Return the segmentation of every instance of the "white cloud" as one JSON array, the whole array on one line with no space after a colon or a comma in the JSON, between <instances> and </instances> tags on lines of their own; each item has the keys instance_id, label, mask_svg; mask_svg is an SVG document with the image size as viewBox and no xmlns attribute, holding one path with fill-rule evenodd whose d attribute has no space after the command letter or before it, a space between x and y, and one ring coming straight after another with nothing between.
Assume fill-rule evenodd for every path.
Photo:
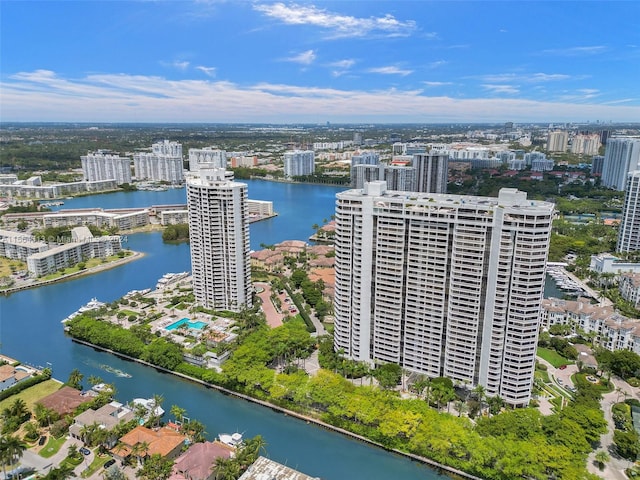
<instances>
[{"instance_id":1,"label":"white cloud","mask_svg":"<svg viewBox=\"0 0 640 480\"><path fill-rule=\"evenodd\" d=\"M453 82L447 82L429 81L424 81L423 84L429 87L436 87L440 86L453 85Z\"/></svg>"},{"instance_id":2,"label":"white cloud","mask_svg":"<svg viewBox=\"0 0 640 480\"><path fill-rule=\"evenodd\" d=\"M558 56L579 56L594 55L604 53L607 49L607 47L602 45L598 45L594 46L570 47L566 48L550 49L543 50L539 53L544 54Z\"/></svg>"},{"instance_id":3,"label":"white cloud","mask_svg":"<svg viewBox=\"0 0 640 480\"><path fill-rule=\"evenodd\" d=\"M565 80L573 78L571 75L563 74L529 73L531 74L523 73L504 73L502 74L492 74L476 76L470 78L477 78L485 82L495 83L506 82L525 82L536 83Z\"/></svg>"},{"instance_id":4,"label":"white cloud","mask_svg":"<svg viewBox=\"0 0 640 480\"><path fill-rule=\"evenodd\" d=\"M265 83L246 87L229 82L206 80L170 80L161 77L119 74L96 74L77 79L63 78L48 70L38 70L31 72L22 72L4 79L0 84L0 109L3 113L3 121L138 122L232 122L281 123L326 121L387 123L398 122L431 122L454 121L474 122L533 121L573 121L588 118L606 118L615 121L636 121L640 116L640 105L608 105L568 101L547 102L512 98L490 98L458 99L445 96L428 96L417 90L410 91L393 89L378 91L317 88ZM513 85L498 85L506 93L512 93ZM596 95L595 89L585 89L580 95Z\"/></svg>"},{"instance_id":5,"label":"white cloud","mask_svg":"<svg viewBox=\"0 0 640 480\"><path fill-rule=\"evenodd\" d=\"M494 94L516 94L520 92L518 86L507 85L501 84L483 84L482 87Z\"/></svg>"},{"instance_id":6,"label":"white cloud","mask_svg":"<svg viewBox=\"0 0 640 480\"><path fill-rule=\"evenodd\" d=\"M356 62L352 59L343 59L345 60L340 60L329 64L330 66L339 68L348 69L352 67Z\"/></svg>"},{"instance_id":7,"label":"white cloud","mask_svg":"<svg viewBox=\"0 0 640 480\"><path fill-rule=\"evenodd\" d=\"M284 59L286 61L303 64L304 65L309 65L313 63L316 58L316 53L312 50L307 50L291 57Z\"/></svg>"},{"instance_id":8,"label":"white cloud","mask_svg":"<svg viewBox=\"0 0 640 480\"><path fill-rule=\"evenodd\" d=\"M374 73L390 75L397 75L406 76L414 72L412 71L414 70L402 69L396 66L385 66L381 67L371 68L367 70L370 73Z\"/></svg>"},{"instance_id":9,"label":"white cloud","mask_svg":"<svg viewBox=\"0 0 640 480\"><path fill-rule=\"evenodd\" d=\"M390 14L380 17L359 18L330 12L312 5L301 5L293 3L288 5L280 2L271 4L254 4L254 9L269 17L290 25L312 25L331 31L334 38L355 37L365 37L371 35L394 36L409 36L416 28L416 22L411 20L400 21Z\"/></svg>"},{"instance_id":10,"label":"white cloud","mask_svg":"<svg viewBox=\"0 0 640 480\"><path fill-rule=\"evenodd\" d=\"M429 63L427 66L432 69L438 68L448 63L447 61L443 60L439 60Z\"/></svg>"},{"instance_id":11,"label":"white cloud","mask_svg":"<svg viewBox=\"0 0 640 480\"><path fill-rule=\"evenodd\" d=\"M173 68L180 70L185 70L189 67L190 63L189 61L181 61L175 60L177 61L161 61L160 64L166 67Z\"/></svg>"},{"instance_id":12,"label":"white cloud","mask_svg":"<svg viewBox=\"0 0 640 480\"><path fill-rule=\"evenodd\" d=\"M215 77L216 75L216 69L215 67L197 66L196 69L201 71L210 77Z\"/></svg>"}]
</instances>

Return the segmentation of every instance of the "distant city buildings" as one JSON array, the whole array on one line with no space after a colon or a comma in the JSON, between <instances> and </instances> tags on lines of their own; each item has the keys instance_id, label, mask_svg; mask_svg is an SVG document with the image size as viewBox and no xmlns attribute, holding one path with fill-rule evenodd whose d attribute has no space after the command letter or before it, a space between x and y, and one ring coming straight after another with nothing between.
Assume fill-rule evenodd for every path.
<instances>
[{"instance_id":1,"label":"distant city buildings","mask_svg":"<svg viewBox=\"0 0 640 480\"><path fill-rule=\"evenodd\" d=\"M604 160L604 156L597 155L592 157L591 172L592 175L601 175L603 171Z\"/></svg>"},{"instance_id":2,"label":"distant city buildings","mask_svg":"<svg viewBox=\"0 0 640 480\"><path fill-rule=\"evenodd\" d=\"M416 168L409 166L395 165L384 166L383 177L384 181L386 181L388 190L393 190L409 192L410 191L415 191L416 187Z\"/></svg>"},{"instance_id":3,"label":"distant city buildings","mask_svg":"<svg viewBox=\"0 0 640 480\"><path fill-rule=\"evenodd\" d=\"M206 148L199 149L193 148L189 149L189 170L193 172L199 170L201 164L205 164L209 166L213 166L215 168L227 168L227 156L226 151L212 148L214 147L204 147Z\"/></svg>"},{"instance_id":4,"label":"distant city buildings","mask_svg":"<svg viewBox=\"0 0 640 480\"><path fill-rule=\"evenodd\" d=\"M620 191L624 190L627 183L627 176L631 171L640 170L640 138L634 138L626 137L624 138L609 138L606 145L602 174L602 185Z\"/></svg>"},{"instance_id":5,"label":"distant city buildings","mask_svg":"<svg viewBox=\"0 0 640 480\"><path fill-rule=\"evenodd\" d=\"M350 171L351 179L351 184L353 188L362 188L365 182L381 179L378 166L379 164L379 154L376 152L359 152L351 157L351 167Z\"/></svg>"},{"instance_id":6,"label":"distant city buildings","mask_svg":"<svg viewBox=\"0 0 640 480\"><path fill-rule=\"evenodd\" d=\"M365 183L364 190L350 190L337 194L335 246L336 276L334 346L350 358L371 363L395 363L410 371L434 377L445 376L468 386L483 385L490 396L500 395L509 405L526 406L530 398L533 379L540 307L545 279L545 268L554 204L528 200L526 194L513 189L502 189L498 198L474 197L440 194L417 194L413 197L386 190L386 182Z\"/></svg>"},{"instance_id":7,"label":"distant city buildings","mask_svg":"<svg viewBox=\"0 0 640 480\"><path fill-rule=\"evenodd\" d=\"M182 149L182 144L165 140L164 141L153 144L151 153L143 152L134 154L134 166L135 176L137 181L157 181L166 182L172 184L182 184L184 180Z\"/></svg>"},{"instance_id":8,"label":"distant city buildings","mask_svg":"<svg viewBox=\"0 0 640 480\"><path fill-rule=\"evenodd\" d=\"M550 152L566 152L568 144L569 137L568 132L564 131L553 131L548 133L547 142L547 150Z\"/></svg>"},{"instance_id":9,"label":"distant city buildings","mask_svg":"<svg viewBox=\"0 0 640 480\"><path fill-rule=\"evenodd\" d=\"M623 207L622 218L619 228L618 238L616 252L623 252L640 251L640 169L629 173L625 190L625 195Z\"/></svg>"},{"instance_id":10,"label":"distant city buildings","mask_svg":"<svg viewBox=\"0 0 640 480\"><path fill-rule=\"evenodd\" d=\"M249 216L247 205L247 185L230 180L224 169L207 166L200 164L198 175L187 178L187 197L193 286L196 302L206 308L221 310L239 311L252 305L252 288L250 271Z\"/></svg>"},{"instance_id":11,"label":"distant city buildings","mask_svg":"<svg viewBox=\"0 0 640 480\"><path fill-rule=\"evenodd\" d=\"M285 177L290 178L298 176L312 175L315 171L315 155L313 151L309 150L305 151L295 150L293 151L285 152L283 157L284 165L284 173Z\"/></svg>"},{"instance_id":12,"label":"distant city buildings","mask_svg":"<svg viewBox=\"0 0 640 480\"><path fill-rule=\"evenodd\" d=\"M81 161L83 173L85 181L98 181L115 180L118 185L125 184L130 184L132 179L131 170L131 160L126 157L121 157L115 154L106 153L102 151L89 153L85 156L81 156Z\"/></svg>"},{"instance_id":13,"label":"distant city buildings","mask_svg":"<svg viewBox=\"0 0 640 480\"><path fill-rule=\"evenodd\" d=\"M578 154L593 156L598 154L601 143L600 138L600 134L596 133L590 134L579 134L575 136L572 140L571 149L571 153Z\"/></svg>"}]
</instances>

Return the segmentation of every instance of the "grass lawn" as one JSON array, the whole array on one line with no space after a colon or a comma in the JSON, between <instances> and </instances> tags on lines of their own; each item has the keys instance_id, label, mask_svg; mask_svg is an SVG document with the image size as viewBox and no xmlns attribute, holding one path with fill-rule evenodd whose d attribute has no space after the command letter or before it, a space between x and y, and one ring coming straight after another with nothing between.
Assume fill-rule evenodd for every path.
<instances>
[{"instance_id":1,"label":"grass lawn","mask_svg":"<svg viewBox=\"0 0 640 480\"><path fill-rule=\"evenodd\" d=\"M550 381L549 375L547 371L540 370L536 370L535 373L535 378L539 379L545 383L549 383Z\"/></svg>"},{"instance_id":2,"label":"grass lawn","mask_svg":"<svg viewBox=\"0 0 640 480\"><path fill-rule=\"evenodd\" d=\"M50 437L49 440L45 446L38 454L44 458L49 458L58 452L61 447L66 441L66 437L64 436L57 439L53 437Z\"/></svg>"},{"instance_id":3,"label":"grass lawn","mask_svg":"<svg viewBox=\"0 0 640 480\"><path fill-rule=\"evenodd\" d=\"M4 258L0 258L0 277L6 276L10 276L13 272L11 267L14 267L13 270L16 271L26 270L27 268L26 263L18 260L14 260L2 257Z\"/></svg>"},{"instance_id":4,"label":"grass lawn","mask_svg":"<svg viewBox=\"0 0 640 480\"><path fill-rule=\"evenodd\" d=\"M537 351L537 355L548 362L552 365L557 368L562 365L569 364L573 364L574 362L563 357L556 352L556 351L540 347L538 347Z\"/></svg>"},{"instance_id":5,"label":"grass lawn","mask_svg":"<svg viewBox=\"0 0 640 480\"><path fill-rule=\"evenodd\" d=\"M24 400L28 409L32 410L35 403L44 397L60 389L62 384L55 380L51 379L33 386L19 393L1 401L0 404L0 411L6 408L18 398Z\"/></svg>"},{"instance_id":6,"label":"grass lawn","mask_svg":"<svg viewBox=\"0 0 640 480\"><path fill-rule=\"evenodd\" d=\"M102 468L105 463L111 458L113 458L108 455L99 456L101 455L95 455L94 459L90 465L86 469L81 472L81 477L84 478L90 477L92 475L101 468Z\"/></svg>"},{"instance_id":7,"label":"grass lawn","mask_svg":"<svg viewBox=\"0 0 640 480\"><path fill-rule=\"evenodd\" d=\"M125 309L121 309L120 312L121 312L127 315L127 316L131 316L132 315L137 317L140 314L137 312L135 312L131 310Z\"/></svg>"}]
</instances>

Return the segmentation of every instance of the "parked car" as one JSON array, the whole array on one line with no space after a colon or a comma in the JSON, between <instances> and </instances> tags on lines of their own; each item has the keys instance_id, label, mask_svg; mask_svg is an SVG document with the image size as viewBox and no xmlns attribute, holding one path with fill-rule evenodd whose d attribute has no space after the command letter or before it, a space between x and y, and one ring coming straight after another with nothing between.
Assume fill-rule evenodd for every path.
<instances>
[{"instance_id":1,"label":"parked car","mask_svg":"<svg viewBox=\"0 0 640 480\"><path fill-rule=\"evenodd\" d=\"M41 436L38 441L38 445L41 446L42 446L46 443L47 439L47 437L45 436Z\"/></svg>"},{"instance_id":2,"label":"parked car","mask_svg":"<svg viewBox=\"0 0 640 480\"><path fill-rule=\"evenodd\" d=\"M115 459L111 458L113 459L110 459L102 466L106 469L110 467L115 463Z\"/></svg>"},{"instance_id":3,"label":"parked car","mask_svg":"<svg viewBox=\"0 0 640 480\"><path fill-rule=\"evenodd\" d=\"M558 368L561 370L563 370L567 368L567 365L565 364L561 365Z\"/></svg>"},{"instance_id":4,"label":"parked car","mask_svg":"<svg viewBox=\"0 0 640 480\"><path fill-rule=\"evenodd\" d=\"M90 454L91 452L88 448L84 447L82 447L78 450L85 456Z\"/></svg>"}]
</instances>

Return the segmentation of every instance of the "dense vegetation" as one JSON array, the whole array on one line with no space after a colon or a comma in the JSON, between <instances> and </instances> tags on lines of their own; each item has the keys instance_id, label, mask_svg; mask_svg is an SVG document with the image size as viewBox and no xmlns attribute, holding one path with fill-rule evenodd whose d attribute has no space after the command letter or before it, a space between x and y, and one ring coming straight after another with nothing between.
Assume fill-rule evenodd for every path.
<instances>
[{"instance_id":1,"label":"dense vegetation","mask_svg":"<svg viewBox=\"0 0 640 480\"><path fill-rule=\"evenodd\" d=\"M162 238L164 242L180 242L189 240L189 224L176 224L174 225L170 225L165 228L162 234Z\"/></svg>"},{"instance_id":2,"label":"dense vegetation","mask_svg":"<svg viewBox=\"0 0 640 480\"><path fill-rule=\"evenodd\" d=\"M592 478L585 470L586 456L607 426L599 407L599 392L588 382L579 386L574 400L560 412L545 417L533 409L508 410L498 414L500 408L485 410L486 403L481 391L476 396L480 412L486 412L475 424L469 418L462 416L464 397L455 402L458 416L447 413L456 396L451 397L452 387L444 382L427 381L413 390L419 392L416 399L402 399L393 387L398 383L401 371L379 368L377 374L357 364L343 364L337 355L329 353L329 340L322 340L321 361L337 371L347 370L354 376L374 374L385 388L372 386L371 381L356 385L337 373L323 369L310 378L301 367L315 346L302 321L292 320L275 329L268 329L259 318L245 314L240 339L220 373L182 362L180 347L164 340L86 317L77 318L69 322L70 333L74 336L225 387L295 410L314 415L327 422L365 436L387 447L412 452L489 479L536 478Z\"/></svg>"}]
</instances>

